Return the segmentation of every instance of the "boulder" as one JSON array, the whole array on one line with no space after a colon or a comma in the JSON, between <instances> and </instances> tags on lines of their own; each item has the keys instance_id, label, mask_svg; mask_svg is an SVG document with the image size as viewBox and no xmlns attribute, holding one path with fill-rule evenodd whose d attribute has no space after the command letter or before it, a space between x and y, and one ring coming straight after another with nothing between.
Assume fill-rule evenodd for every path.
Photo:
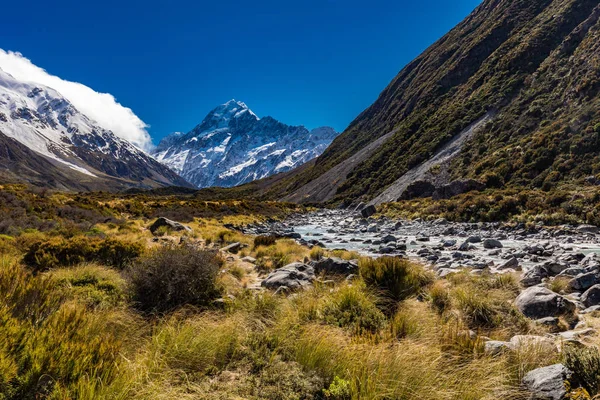
<instances>
[{"instance_id":1,"label":"boulder","mask_svg":"<svg viewBox=\"0 0 600 400\"><path fill-rule=\"evenodd\" d=\"M261 286L275 291L281 287L285 287L289 290L295 290L310 285L315 279L315 275L313 267L302 263L297 262L285 266L272 272L261 282Z\"/></svg>"},{"instance_id":2,"label":"boulder","mask_svg":"<svg viewBox=\"0 0 600 400\"><path fill-rule=\"evenodd\" d=\"M581 274L570 280L568 284L570 290L575 291L584 291L590 288L598 283L598 274L595 272L590 272L588 273Z\"/></svg>"},{"instance_id":3,"label":"boulder","mask_svg":"<svg viewBox=\"0 0 600 400\"><path fill-rule=\"evenodd\" d=\"M382 238L381 237L381 241L384 243L395 242L397 241L397 238L395 236L391 235L387 235Z\"/></svg>"},{"instance_id":4,"label":"boulder","mask_svg":"<svg viewBox=\"0 0 600 400\"><path fill-rule=\"evenodd\" d=\"M545 279L548 277L548 271L543 266L539 265L535 265L528 271L524 273L521 279L521 284L526 287L538 285Z\"/></svg>"},{"instance_id":5,"label":"boulder","mask_svg":"<svg viewBox=\"0 0 600 400\"><path fill-rule=\"evenodd\" d=\"M460 180L454 181L449 184L442 186L438 188L432 193L432 197L434 200L447 199L462 194L467 193L471 191L481 191L485 189L485 185L478 181L470 179L465 180Z\"/></svg>"},{"instance_id":6,"label":"boulder","mask_svg":"<svg viewBox=\"0 0 600 400\"><path fill-rule=\"evenodd\" d=\"M324 273L324 274L341 275L347 276L351 274L355 274L358 269L358 263L354 260L349 261L336 257L327 257L320 260L311 262L311 265L314 269L315 274L319 274Z\"/></svg>"},{"instance_id":7,"label":"boulder","mask_svg":"<svg viewBox=\"0 0 600 400\"><path fill-rule=\"evenodd\" d=\"M518 259L514 257L513 257L508 260L499 266L498 267L499 270L512 269L516 270L520 268Z\"/></svg>"},{"instance_id":8,"label":"boulder","mask_svg":"<svg viewBox=\"0 0 600 400\"><path fill-rule=\"evenodd\" d=\"M160 228L164 226L171 230L176 231L183 231L192 232L192 229L180 223L163 217L159 217L149 228L149 229L153 234Z\"/></svg>"},{"instance_id":9,"label":"boulder","mask_svg":"<svg viewBox=\"0 0 600 400\"><path fill-rule=\"evenodd\" d=\"M242 261L250 263L255 264L257 260L254 257L248 256L244 257L240 260Z\"/></svg>"},{"instance_id":10,"label":"boulder","mask_svg":"<svg viewBox=\"0 0 600 400\"><path fill-rule=\"evenodd\" d=\"M503 247L502 243L498 240L494 239L485 239L483 242L483 247L487 249L490 249L503 248Z\"/></svg>"},{"instance_id":11,"label":"boulder","mask_svg":"<svg viewBox=\"0 0 600 400\"><path fill-rule=\"evenodd\" d=\"M598 233L600 232L600 228L596 226L592 225L580 225L577 227L577 231L583 233Z\"/></svg>"},{"instance_id":12,"label":"boulder","mask_svg":"<svg viewBox=\"0 0 600 400\"><path fill-rule=\"evenodd\" d=\"M431 197L437 188L429 181L418 180L410 184L401 195L398 200L409 200L418 198L422 198Z\"/></svg>"},{"instance_id":13,"label":"boulder","mask_svg":"<svg viewBox=\"0 0 600 400\"><path fill-rule=\"evenodd\" d=\"M361 210L361 216L364 218L368 218L375 214L376 213L376 209L374 205L369 205Z\"/></svg>"},{"instance_id":14,"label":"boulder","mask_svg":"<svg viewBox=\"0 0 600 400\"><path fill-rule=\"evenodd\" d=\"M566 394L565 382L571 377L572 373L563 364L557 364L537 369L531 371L526 374L522 381L523 385L532 395L532 399L539 400L560 400L564 398Z\"/></svg>"},{"instance_id":15,"label":"boulder","mask_svg":"<svg viewBox=\"0 0 600 400\"><path fill-rule=\"evenodd\" d=\"M526 316L533 319L538 319L548 317L554 317L567 314L571 314L576 308L575 304L567 299L548 289L543 287L534 286L526 289L516 298L515 303L518 310Z\"/></svg>"},{"instance_id":16,"label":"boulder","mask_svg":"<svg viewBox=\"0 0 600 400\"><path fill-rule=\"evenodd\" d=\"M581 297L581 302L587 307L595 306L596 305L600 305L600 284L596 284L583 293Z\"/></svg>"},{"instance_id":17,"label":"boulder","mask_svg":"<svg viewBox=\"0 0 600 400\"><path fill-rule=\"evenodd\" d=\"M236 243L233 243L220 249L221 251L225 252L236 253L242 248L242 244L238 242L234 242Z\"/></svg>"},{"instance_id":18,"label":"boulder","mask_svg":"<svg viewBox=\"0 0 600 400\"><path fill-rule=\"evenodd\" d=\"M499 354L505 351L511 349L509 348L509 344L510 343L502 341L490 340L485 342L484 346L484 350L485 354L494 356Z\"/></svg>"}]
</instances>

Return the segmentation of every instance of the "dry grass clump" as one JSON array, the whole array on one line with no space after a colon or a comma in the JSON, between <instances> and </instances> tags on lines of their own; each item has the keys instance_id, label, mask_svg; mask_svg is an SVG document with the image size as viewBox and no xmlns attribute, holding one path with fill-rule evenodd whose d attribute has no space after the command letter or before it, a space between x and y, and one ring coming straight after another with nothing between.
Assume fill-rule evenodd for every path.
<instances>
[{"instance_id":1,"label":"dry grass clump","mask_svg":"<svg viewBox=\"0 0 600 400\"><path fill-rule=\"evenodd\" d=\"M275 244L267 246L260 246L254 251L254 255L257 260L256 267L262 272L268 272L296 261L301 261L309 255L309 250L305 247L300 245L293 240L289 239L279 239Z\"/></svg>"}]
</instances>

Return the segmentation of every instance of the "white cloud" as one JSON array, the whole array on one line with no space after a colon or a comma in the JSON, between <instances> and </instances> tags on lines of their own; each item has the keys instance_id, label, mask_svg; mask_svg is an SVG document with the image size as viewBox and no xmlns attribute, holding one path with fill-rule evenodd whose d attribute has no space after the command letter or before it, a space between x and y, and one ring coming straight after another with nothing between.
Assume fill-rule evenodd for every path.
<instances>
[{"instance_id":1,"label":"white cloud","mask_svg":"<svg viewBox=\"0 0 600 400\"><path fill-rule=\"evenodd\" d=\"M0 50L0 68L19 80L47 86L59 92L66 98L82 113L99 123L103 128L111 130L116 135L130 142L139 148L148 151L152 146L152 140L145 128L149 127L130 109L119 104L111 94L98 92L80 83L67 81L49 74L43 69L35 65L20 53Z\"/></svg>"}]
</instances>

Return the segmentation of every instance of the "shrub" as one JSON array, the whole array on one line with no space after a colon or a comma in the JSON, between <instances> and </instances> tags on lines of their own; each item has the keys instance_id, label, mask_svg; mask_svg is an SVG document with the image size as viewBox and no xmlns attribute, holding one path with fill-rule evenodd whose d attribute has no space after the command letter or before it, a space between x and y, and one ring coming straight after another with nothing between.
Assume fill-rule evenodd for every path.
<instances>
[{"instance_id":1,"label":"shrub","mask_svg":"<svg viewBox=\"0 0 600 400\"><path fill-rule=\"evenodd\" d=\"M197 249L189 246L181 247L165 247L154 251L134 264L128 269L127 274L132 286L134 300L139 309L146 312L166 312L185 305L206 306L221 295L221 289L217 282L217 276L224 261L214 252Z\"/></svg>"},{"instance_id":2,"label":"shrub","mask_svg":"<svg viewBox=\"0 0 600 400\"><path fill-rule=\"evenodd\" d=\"M404 259L392 257L383 257L376 259L364 258L359 261L359 271L365 282L368 286L377 290L388 299L396 302L401 301L420 292L425 287L433 282L433 274L425 270L422 266Z\"/></svg>"},{"instance_id":3,"label":"shrub","mask_svg":"<svg viewBox=\"0 0 600 400\"><path fill-rule=\"evenodd\" d=\"M375 299L362 288L357 285L352 286L343 286L330 297L326 302L323 308L322 312L325 322L336 326L352 328L358 334L365 332L375 333L381 329L385 322L385 317L375 305Z\"/></svg>"},{"instance_id":4,"label":"shrub","mask_svg":"<svg viewBox=\"0 0 600 400\"><path fill-rule=\"evenodd\" d=\"M93 308L107 308L111 306L117 306L125 304L128 298L127 283L120 273L114 270L91 264L89 265L83 265L73 268L65 268L52 271L51 276L58 286L65 289L73 294L75 298L82 300L83 303Z\"/></svg>"},{"instance_id":5,"label":"shrub","mask_svg":"<svg viewBox=\"0 0 600 400\"><path fill-rule=\"evenodd\" d=\"M104 240L97 238L91 238L82 236L79 236L68 239L55 237L45 241L36 242L31 245L24 257L24 262L37 272L56 267L72 266L84 262L98 262L112 267L123 268L134 259L140 256L143 250L143 246L138 243L121 241L116 239L108 239Z\"/></svg>"},{"instance_id":6,"label":"shrub","mask_svg":"<svg viewBox=\"0 0 600 400\"><path fill-rule=\"evenodd\" d=\"M565 346L563 354L565 366L574 372L575 377L584 388L588 391L591 396L594 396L600 392L600 353L597 347Z\"/></svg>"},{"instance_id":7,"label":"shrub","mask_svg":"<svg viewBox=\"0 0 600 400\"><path fill-rule=\"evenodd\" d=\"M267 236L257 236L254 238L254 242L253 246L255 249L260 246L270 246L275 244L277 240L278 239L274 236L271 235Z\"/></svg>"},{"instance_id":8,"label":"shrub","mask_svg":"<svg viewBox=\"0 0 600 400\"><path fill-rule=\"evenodd\" d=\"M339 377L335 376L333 381L330 385L329 388L324 390L323 393L326 399L337 400L351 400L351 389L350 382Z\"/></svg>"}]
</instances>

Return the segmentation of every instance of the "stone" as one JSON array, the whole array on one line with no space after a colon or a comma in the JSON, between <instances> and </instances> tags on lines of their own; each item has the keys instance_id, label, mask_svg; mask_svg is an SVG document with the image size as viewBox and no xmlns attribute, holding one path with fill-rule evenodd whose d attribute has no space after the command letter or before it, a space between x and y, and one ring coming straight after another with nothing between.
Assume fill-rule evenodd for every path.
<instances>
[{"instance_id":1,"label":"stone","mask_svg":"<svg viewBox=\"0 0 600 400\"><path fill-rule=\"evenodd\" d=\"M548 278L548 272L544 267L540 265L536 265L526 272L523 275L520 282L523 286L528 287L534 286L542 283L543 279Z\"/></svg>"},{"instance_id":2,"label":"stone","mask_svg":"<svg viewBox=\"0 0 600 400\"><path fill-rule=\"evenodd\" d=\"M484 346L484 350L485 354L493 356L496 355L500 354L504 351L509 350L508 342L492 340L490 340L485 342Z\"/></svg>"},{"instance_id":3,"label":"stone","mask_svg":"<svg viewBox=\"0 0 600 400\"><path fill-rule=\"evenodd\" d=\"M465 241L465 243L481 243L482 241L481 237L476 235L472 236L469 236Z\"/></svg>"},{"instance_id":4,"label":"stone","mask_svg":"<svg viewBox=\"0 0 600 400\"><path fill-rule=\"evenodd\" d=\"M516 270L520 269L519 262L517 258L513 257L512 258L505 262L499 266L498 267L499 270L512 269Z\"/></svg>"},{"instance_id":5,"label":"stone","mask_svg":"<svg viewBox=\"0 0 600 400\"><path fill-rule=\"evenodd\" d=\"M242 261L250 263L255 264L257 260L254 258L250 256L245 256L247 257L244 257L240 260Z\"/></svg>"},{"instance_id":6,"label":"stone","mask_svg":"<svg viewBox=\"0 0 600 400\"><path fill-rule=\"evenodd\" d=\"M577 227L577 231L583 233L593 233L595 234L600 232L600 228L596 226L592 225L580 225Z\"/></svg>"},{"instance_id":7,"label":"stone","mask_svg":"<svg viewBox=\"0 0 600 400\"><path fill-rule=\"evenodd\" d=\"M581 274L572 279L568 283L569 289L573 291L585 291L593 286L598 283L598 277L597 273L593 272Z\"/></svg>"},{"instance_id":8,"label":"stone","mask_svg":"<svg viewBox=\"0 0 600 400\"><path fill-rule=\"evenodd\" d=\"M428 181L419 180L410 184L400 196L399 200L409 200L418 198L422 198L431 197L436 189L432 183Z\"/></svg>"},{"instance_id":9,"label":"stone","mask_svg":"<svg viewBox=\"0 0 600 400\"><path fill-rule=\"evenodd\" d=\"M576 307L574 303L552 291L544 287L535 286L526 289L515 299L515 304L518 310L526 316L533 319L538 319L548 317L555 317L573 313Z\"/></svg>"},{"instance_id":10,"label":"stone","mask_svg":"<svg viewBox=\"0 0 600 400\"><path fill-rule=\"evenodd\" d=\"M310 266L303 263L296 262L296 263L289 264L272 272L261 282L261 286L269 289L276 290L282 287L286 287L286 290L295 290L310 285L315 279L315 275L313 267Z\"/></svg>"},{"instance_id":11,"label":"stone","mask_svg":"<svg viewBox=\"0 0 600 400\"><path fill-rule=\"evenodd\" d=\"M478 181L471 179L465 180L458 180L442 186L436 189L432 194L433 200L448 199L461 194L467 193L471 191L481 191L485 189L485 185Z\"/></svg>"},{"instance_id":12,"label":"stone","mask_svg":"<svg viewBox=\"0 0 600 400\"><path fill-rule=\"evenodd\" d=\"M164 226L171 230L176 231L183 231L192 232L192 229L180 223L163 217L159 217L149 228L149 229L153 234L160 228Z\"/></svg>"},{"instance_id":13,"label":"stone","mask_svg":"<svg viewBox=\"0 0 600 400\"><path fill-rule=\"evenodd\" d=\"M510 339L508 346L509 346L511 350L517 351L521 349L529 348L533 348L543 353L554 353L558 352L558 348L553 338L543 336L531 335L516 335Z\"/></svg>"},{"instance_id":14,"label":"stone","mask_svg":"<svg viewBox=\"0 0 600 400\"><path fill-rule=\"evenodd\" d=\"M532 370L525 375L522 381L523 385L532 395L532 399L539 400L560 400L564 398L566 393L565 381L569 380L573 373L561 364L556 364L549 366Z\"/></svg>"},{"instance_id":15,"label":"stone","mask_svg":"<svg viewBox=\"0 0 600 400\"><path fill-rule=\"evenodd\" d=\"M502 243L498 240L494 239L485 239L483 242L483 247L487 249L490 249L503 248L503 247Z\"/></svg>"},{"instance_id":16,"label":"stone","mask_svg":"<svg viewBox=\"0 0 600 400\"><path fill-rule=\"evenodd\" d=\"M321 259L317 261L313 261L310 265L314 268L314 272L318 275L322 273L328 275L343 275L345 276L356 273L358 269L357 261L353 260L348 261L337 257L327 257Z\"/></svg>"},{"instance_id":17,"label":"stone","mask_svg":"<svg viewBox=\"0 0 600 400\"><path fill-rule=\"evenodd\" d=\"M595 306L596 305L600 305L600 284L596 284L584 292L581 297L581 302L587 307Z\"/></svg>"},{"instance_id":18,"label":"stone","mask_svg":"<svg viewBox=\"0 0 600 400\"><path fill-rule=\"evenodd\" d=\"M240 242L236 242L234 243L233 243L220 249L221 251L225 252L236 253L242 248L242 244Z\"/></svg>"},{"instance_id":19,"label":"stone","mask_svg":"<svg viewBox=\"0 0 600 400\"><path fill-rule=\"evenodd\" d=\"M387 235L380 239L384 243L394 242L397 242L397 238L395 236L391 235Z\"/></svg>"},{"instance_id":20,"label":"stone","mask_svg":"<svg viewBox=\"0 0 600 400\"><path fill-rule=\"evenodd\" d=\"M361 210L361 216L364 218L368 218L375 214L376 212L376 207L373 205L369 205Z\"/></svg>"}]
</instances>

